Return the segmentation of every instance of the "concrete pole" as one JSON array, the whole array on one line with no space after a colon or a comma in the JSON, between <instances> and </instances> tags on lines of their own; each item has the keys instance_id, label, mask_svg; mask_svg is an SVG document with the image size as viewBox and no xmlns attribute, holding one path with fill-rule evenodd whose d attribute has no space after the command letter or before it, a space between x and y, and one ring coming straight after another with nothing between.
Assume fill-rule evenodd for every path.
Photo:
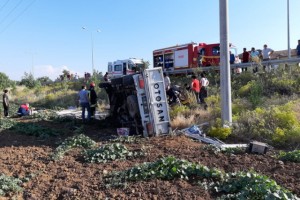
<instances>
[{"instance_id":1,"label":"concrete pole","mask_svg":"<svg viewBox=\"0 0 300 200\"><path fill-rule=\"evenodd\" d=\"M229 58L229 52L228 31L228 0L219 0L219 6L220 14L219 12L220 24L220 60L221 92L221 113L222 121L223 125L231 125L232 123L232 116L231 95L231 82Z\"/></svg>"},{"instance_id":2,"label":"concrete pole","mask_svg":"<svg viewBox=\"0 0 300 200\"><path fill-rule=\"evenodd\" d=\"M287 36L288 42L288 57L290 60L291 56L290 41L290 24L289 20L290 22L289 17L289 0L287 0L287 34L288 38Z\"/></svg>"},{"instance_id":3,"label":"concrete pole","mask_svg":"<svg viewBox=\"0 0 300 200\"><path fill-rule=\"evenodd\" d=\"M91 73L93 77L94 73L94 43L93 34L91 31L91 43L92 57L92 73Z\"/></svg>"}]
</instances>

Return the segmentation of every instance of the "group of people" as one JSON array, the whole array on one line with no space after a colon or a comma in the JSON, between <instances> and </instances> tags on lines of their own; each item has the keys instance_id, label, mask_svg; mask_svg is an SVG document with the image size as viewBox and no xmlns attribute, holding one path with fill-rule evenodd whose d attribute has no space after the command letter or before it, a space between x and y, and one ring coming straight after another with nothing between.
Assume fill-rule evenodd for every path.
<instances>
[{"instance_id":1,"label":"group of people","mask_svg":"<svg viewBox=\"0 0 300 200\"><path fill-rule=\"evenodd\" d=\"M209 82L207 78L206 78L204 73L201 73L200 77L200 81L195 75L192 76L191 89L194 93L195 94L197 103L200 104L204 105L204 108L207 109L207 105L205 101L205 99L207 96L207 87L209 84Z\"/></svg>"},{"instance_id":2,"label":"group of people","mask_svg":"<svg viewBox=\"0 0 300 200\"><path fill-rule=\"evenodd\" d=\"M86 109L88 114L87 117L87 121L90 121L93 117L94 119L95 112L97 105L97 97L98 99L94 86L95 88L95 84L91 82L89 90L84 84L78 94L78 100L80 105L82 109L82 119L85 123L86 119L85 115Z\"/></svg>"},{"instance_id":3,"label":"group of people","mask_svg":"<svg viewBox=\"0 0 300 200\"><path fill-rule=\"evenodd\" d=\"M243 48L242 61L242 63L254 62L258 62L260 59L261 57L262 61L267 61L271 59L271 55L275 52L274 51L273 49L268 47L267 44L264 44L263 49L259 52L253 47L252 47L250 52L248 52L246 48ZM300 40L298 40L298 44L296 48L297 56L300 57ZM258 67L256 66L253 70L254 73L258 72ZM265 71L266 71L267 66L265 64L263 67L264 72ZM246 67L241 70L243 71L247 71L247 67Z\"/></svg>"},{"instance_id":4,"label":"group of people","mask_svg":"<svg viewBox=\"0 0 300 200\"><path fill-rule=\"evenodd\" d=\"M204 108L207 109L207 105L205 101L205 99L207 96L207 87L209 84L209 82L204 73L201 73L200 77L200 81L196 76L197 75L192 75L192 81L190 85L185 85L186 89L193 92L195 95L196 101L199 105L200 104L204 105ZM177 102L178 98L175 93L174 89L171 87L171 83L170 78L166 75L168 74L164 73L164 81L166 93L169 99L169 102L170 104L175 103Z\"/></svg>"},{"instance_id":5,"label":"group of people","mask_svg":"<svg viewBox=\"0 0 300 200\"><path fill-rule=\"evenodd\" d=\"M243 48L242 59L242 63L254 62L258 62L262 57L262 61L265 61L270 60L271 56L274 52L274 50L270 48L269 49L266 43L261 51L262 52L256 51L254 47L252 47L250 52L245 48ZM256 66L253 70L254 73L258 72L258 67ZM241 70L243 71L247 71L247 67L246 67ZM263 66L263 70L265 71L266 70L266 66Z\"/></svg>"},{"instance_id":6,"label":"group of people","mask_svg":"<svg viewBox=\"0 0 300 200\"><path fill-rule=\"evenodd\" d=\"M4 117L9 117L9 109L10 105L8 93L9 92L8 89L5 89L3 92L2 99L3 103ZM19 117L24 116L30 115L31 111L29 107L29 103L24 103L26 104L21 104L19 108L18 109L17 114Z\"/></svg>"}]
</instances>

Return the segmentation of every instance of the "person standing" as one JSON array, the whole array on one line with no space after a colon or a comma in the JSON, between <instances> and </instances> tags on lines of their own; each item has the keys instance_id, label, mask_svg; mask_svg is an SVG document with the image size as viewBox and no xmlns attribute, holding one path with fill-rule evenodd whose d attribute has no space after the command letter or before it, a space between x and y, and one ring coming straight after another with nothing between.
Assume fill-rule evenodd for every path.
<instances>
[{"instance_id":1,"label":"person standing","mask_svg":"<svg viewBox=\"0 0 300 200\"><path fill-rule=\"evenodd\" d=\"M164 81L166 93L169 98L169 103L172 104L170 103L175 103L177 98L172 88L171 87L171 82L169 76L168 77L166 73L163 73L164 79Z\"/></svg>"},{"instance_id":2,"label":"person standing","mask_svg":"<svg viewBox=\"0 0 300 200\"><path fill-rule=\"evenodd\" d=\"M194 93L196 97L197 103L200 103L199 95L200 91L200 81L195 77L197 76L193 75L192 78L191 88Z\"/></svg>"},{"instance_id":3,"label":"person standing","mask_svg":"<svg viewBox=\"0 0 300 200\"><path fill-rule=\"evenodd\" d=\"M8 117L9 107L9 103L8 90L6 89L2 92L4 92L3 95L3 101L4 115L6 117Z\"/></svg>"},{"instance_id":4,"label":"person standing","mask_svg":"<svg viewBox=\"0 0 300 200\"><path fill-rule=\"evenodd\" d=\"M252 62L259 63L259 52L254 49L256 48L252 47L251 49L250 56ZM254 73L258 72L258 70L257 63L255 68L253 68L253 73Z\"/></svg>"},{"instance_id":5,"label":"person standing","mask_svg":"<svg viewBox=\"0 0 300 200\"><path fill-rule=\"evenodd\" d=\"M207 105L205 101L205 97L206 99L208 95L207 94L207 87L209 84L209 82L207 78L206 78L204 73L201 73L200 86L200 91L199 95L200 103L204 105L204 109L206 110L207 109Z\"/></svg>"},{"instance_id":6,"label":"person standing","mask_svg":"<svg viewBox=\"0 0 300 200\"><path fill-rule=\"evenodd\" d=\"M97 98L98 98L96 93L94 89L95 85L96 84L92 82L90 85L89 94L90 92L90 106L91 118L95 118L95 112L97 105Z\"/></svg>"},{"instance_id":7,"label":"person standing","mask_svg":"<svg viewBox=\"0 0 300 200\"><path fill-rule=\"evenodd\" d=\"M242 63L248 63L250 59L250 54L245 47L244 49L243 47L242 61ZM247 71L247 67L243 68L242 67L242 71Z\"/></svg>"},{"instance_id":8,"label":"person standing","mask_svg":"<svg viewBox=\"0 0 300 200\"><path fill-rule=\"evenodd\" d=\"M88 114L88 121L90 121L91 117L90 105L89 98L89 92L90 91L86 90L86 86L84 84L78 94L78 99L80 103L80 105L82 108L82 120L85 121L85 110L87 110Z\"/></svg>"},{"instance_id":9,"label":"person standing","mask_svg":"<svg viewBox=\"0 0 300 200\"><path fill-rule=\"evenodd\" d=\"M106 72L104 76L104 81L107 82L108 80L108 72Z\"/></svg>"},{"instance_id":10,"label":"person standing","mask_svg":"<svg viewBox=\"0 0 300 200\"><path fill-rule=\"evenodd\" d=\"M234 64L235 59L235 55L230 51L229 52L230 64Z\"/></svg>"},{"instance_id":11,"label":"person standing","mask_svg":"<svg viewBox=\"0 0 300 200\"><path fill-rule=\"evenodd\" d=\"M298 40L298 44L296 48L297 52L297 56L300 57L300 40Z\"/></svg>"},{"instance_id":12,"label":"person standing","mask_svg":"<svg viewBox=\"0 0 300 200\"><path fill-rule=\"evenodd\" d=\"M271 55L274 53L274 50L270 48L268 48L266 44L265 44L263 49L261 53L262 55L263 61L267 61L270 60ZM264 65L263 68L264 72L266 69L266 65Z\"/></svg>"}]
</instances>

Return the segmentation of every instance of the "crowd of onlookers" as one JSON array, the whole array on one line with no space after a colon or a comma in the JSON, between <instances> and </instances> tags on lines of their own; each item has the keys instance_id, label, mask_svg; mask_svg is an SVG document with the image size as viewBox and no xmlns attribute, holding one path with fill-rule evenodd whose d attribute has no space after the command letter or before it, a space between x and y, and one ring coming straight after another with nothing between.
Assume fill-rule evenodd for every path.
<instances>
[{"instance_id":1,"label":"crowd of onlookers","mask_svg":"<svg viewBox=\"0 0 300 200\"><path fill-rule=\"evenodd\" d=\"M253 46L250 51L247 51L247 48L243 48L243 52L239 58L239 56L235 56L234 54L230 52L230 64L254 62L258 63L260 61L265 61L270 60L272 55L274 54L274 50L273 49L268 47L267 44L265 44L262 50L256 50ZM298 40L298 44L296 48L296 52L298 57L300 57L300 40ZM247 67L243 67L245 68L236 68L235 73L240 73L243 71L247 71ZM253 70L254 73L258 72L258 67L256 66ZM266 71L267 66L265 64L263 67L264 72L265 71Z\"/></svg>"}]
</instances>

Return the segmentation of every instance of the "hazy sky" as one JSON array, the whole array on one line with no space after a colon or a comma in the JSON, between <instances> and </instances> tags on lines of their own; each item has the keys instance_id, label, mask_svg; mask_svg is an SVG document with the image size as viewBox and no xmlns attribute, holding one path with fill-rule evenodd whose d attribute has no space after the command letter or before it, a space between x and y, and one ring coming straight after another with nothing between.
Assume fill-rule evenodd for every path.
<instances>
[{"instance_id":1,"label":"hazy sky","mask_svg":"<svg viewBox=\"0 0 300 200\"><path fill-rule=\"evenodd\" d=\"M192 42L219 43L219 0L0 0L0 70L14 80L20 80L25 72L33 72L35 77L48 76L53 80L65 69L83 76L83 72L92 72L92 48L94 53L94 65L96 70L106 72L107 63L120 59L124 59L132 57L141 58L152 63L152 50L179 44ZM287 49L287 0L229 0L229 40L238 47L238 52L241 53L244 46L249 49L252 47L261 48L265 43L275 50ZM290 0L290 34L291 48L295 48L300 37L300 0Z\"/></svg>"}]
</instances>

